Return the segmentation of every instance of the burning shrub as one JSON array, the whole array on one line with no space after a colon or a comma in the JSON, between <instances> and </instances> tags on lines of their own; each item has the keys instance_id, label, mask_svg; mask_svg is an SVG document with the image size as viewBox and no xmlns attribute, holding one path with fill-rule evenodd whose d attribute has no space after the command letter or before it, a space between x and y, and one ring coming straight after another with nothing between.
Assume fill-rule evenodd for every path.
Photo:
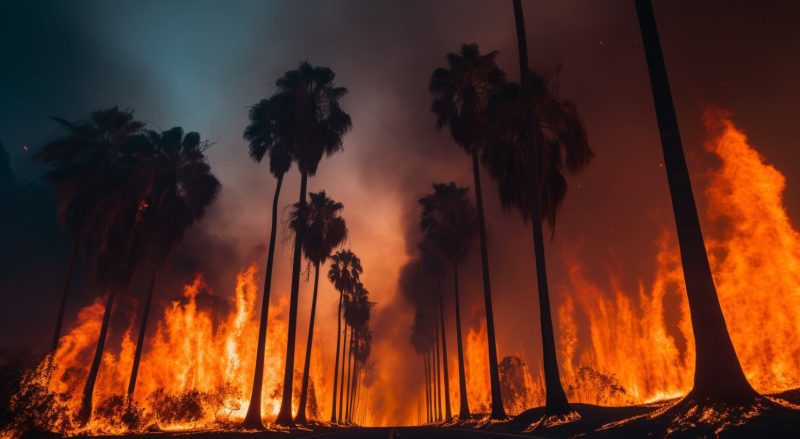
<instances>
[{"instance_id":1,"label":"burning shrub","mask_svg":"<svg viewBox=\"0 0 800 439\"><path fill-rule=\"evenodd\" d=\"M63 431L70 429L72 422L68 415L67 402L69 398L69 392L53 392L48 387L48 383L54 370L52 359L48 357L36 367L25 371L20 381L18 391L10 398L9 405L11 420L3 431L12 433L16 435L39 434L46 432Z\"/></svg>"},{"instance_id":2,"label":"burning shrub","mask_svg":"<svg viewBox=\"0 0 800 439\"><path fill-rule=\"evenodd\" d=\"M600 372L588 366L581 366L576 376L576 382L567 388L567 393L570 399L577 400L591 401L598 405L625 404L629 404L634 403L627 398L627 391L619 382L615 374L607 375Z\"/></svg>"},{"instance_id":3,"label":"burning shrub","mask_svg":"<svg viewBox=\"0 0 800 439\"><path fill-rule=\"evenodd\" d=\"M148 415L144 408L139 406L134 400L127 404L124 397L120 395L115 395L105 399L99 404L95 410L94 415L96 419L100 420L111 429L118 431L142 431L152 424L152 417Z\"/></svg>"},{"instance_id":4,"label":"burning shrub","mask_svg":"<svg viewBox=\"0 0 800 439\"><path fill-rule=\"evenodd\" d=\"M164 425L197 421L202 420L205 413L202 401L204 394L198 390L192 389L175 394L170 394L161 387L153 392L148 397L149 404L159 424Z\"/></svg>"},{"instance_id":5,"label":"burning shrub","mask_svg":"<svg viewBox=\"0 0 800 439\"><path fill-rule=\"evenodd\" d=\"M157 389L148 396L148 402L159 425L164 426L181 423L195 423L205 421L210 421L209 416L213 415L215 422L223 422L235 412L241 408L241 392L233 383L225 383L212 391L206 392L195 389L191 389L176 393L170 393L162 388Z\"/></svg>"},{"instance_id":6,"label":"burning shrub","mask_svg":"<svg viewBox=\"0 0 800 439\"><path fill-rule=\"evenodd\" d=\"M535 404L535 396L531 378L526 362L515 356L507 356L499 363L498 367L500 379L500 385L504 408L506 412L512 415L518 414Z\"/></svg>"}]
</instances>

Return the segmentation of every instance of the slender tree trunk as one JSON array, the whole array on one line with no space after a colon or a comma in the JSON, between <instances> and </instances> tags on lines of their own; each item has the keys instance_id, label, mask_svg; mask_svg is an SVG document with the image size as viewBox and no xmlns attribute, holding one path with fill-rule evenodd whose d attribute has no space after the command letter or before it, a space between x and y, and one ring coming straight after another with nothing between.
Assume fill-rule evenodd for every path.
<instances>
[{"instance_id":1,"label":"slender tree trunk","mask_svg":"<svg viewBox=\"0 0 800 439\"><path fill-rule=\"evenodd\" d=\"M445 422L449 422L452 418L452 414L450 402L450 397L449 376L445 326L444 319L442 293L441 290L441 279L437 279L437 287L439 303L440 320L441 334L443 371L444 391L445 413Z\"/></svg>"},{"instance_id":2,"label":"slender tree trunk","mask_svg":"<svg viewBox=\"0 0 800 439\"><path fill-rule=\"evenodd\" d=\"M434 362L436 370L435 374L436 384L436 418L437 422L442 421L442 415L441 374L440 346L439 337L439 324L435 307L432 302L432 305L434 318L435 352L435 362Z\"/></svg>"},{"instance_id":3,"label":"slender tree trunk","mask_svg":"<svg viewBox=\"0 0 800 439\"><path fill-rule=\"evenodd\" d=\"M340 424L343 420L343 396L345 384L345 363L347 348L347 340L348 326L345 321L345 326L343 336L342 354L341 361L341 377L339 389L339 404L338 421Z\"/></svg>"},{"instance_id":4,"label":"slender tree trunk","mask_svg":"<svg viewBox=\"0 0 800 439\"><path fill-rule=\"evenodd\" d=\"M106 301L103 319L95 353L84 389L80 411L78 414L78 422L84 425L88 423L91 418L93 406L93 393L102 358L105 343L116 293L113 288L109 293Z\"/></svg>"},{"instance_id":5,"label":"slender tree trunk","mask_svg":"<svg viewBox=\"0 0 800 439\"><path fill-rule=\"evenodd\" d=\"M142 310L142 316L132 368L127 393L127 399L128 403L132 402L135 390L136 383L138 375L138 371L144 344L147 324L153 296L155 283L158 271L160 267L158 262L154 262L150 278L145 304Z\"/></svg>"},{"instance_id":6,"label":"slender tree trunk","mask_svg":"<svg viewBox=\"0 0 800 439\"><path fill-rule=\"evenodd\" d=\"M431 395L429 369L429 364L428 351L423 354L424 367L425 371L425 380L426 402L426 407L427 423L432 423L431 402Z\"/></svg>"},{"instance_id":7,"label":"slender tree trunk","mask_svg":"<svg viewBox=\"0 0 800 439\"><path fill-rule=\"evenodd\" d=\"M292 408L293 386L295 341L296 334L299 286L302 250L302 244L305 230L301 228L296 232L293 259L293 266L290 295L289 323L287 333L287 347L282 400L280 410L276 420L277 424L291 427L295 426L292 416ZM301 183L299 205L301 209L305 209L306 203L307 173L303 172L301 175Z\"/></svg>"},{"instance_id":8,"label":"slender tree trunk","mask_svg":"<svg viewBox=\"0 0 800 439\"><path fill-rule=\"evenodd\" d=\"M263 426L261 418L261 401L263 382L268 316L275 247L278 218L278 210L279 198L283 180L283 173L277 179L272 208L272 218L265 276L261 310L254 376L249 405L243 424L244 427L261 429Z\"/></svg>"},{"instance_id":9,"label":"slender tree trunk","mask_svg":"<svg viewBox=\"0 0 800 439\"><path fill-rule=\"evenodd\" d=\"M729 335L718 298L709 264L692 190L690 178L684 155L675 111L651 2L647 0L636 0L636 6L650 78L676 226L696 350L694 385L689 397L737 402L746 402L757 396L744 374Z\"/></svg>"},{"instance_id":10,"label":"slender tree trunk","mask_svg":"<svg viewBox=\"0 0 800 439\"><path fill-rule=\"evenodd\" d=\"M455 304L457 339L457 344L459 368L459 393L460 404L459 419L464 420L469 419L470 415L467 396L464 363L463 347L461 327L460 310L460 300L458 276L458 263L454 261L454 284Z\"/></svg>"},{"instance_id":11,"label":"slender tree trunk","mask_svg":"<svg viewBox=\"0 0 800 439\"><path fill-rule=\"evenodd\" d=\"M55 353L58 347L65 309L66 304L71 284L75 264L79 249L79 240L75 239L69 261L67 274L59 306L54 335L51 347L51 353Z\"/></svg>"},{"instance_id":12,"label":"slender tree trunk","mask_svg":"<svg viewBox=\"0 0 800 439\"><path fill-rule=\"evenodd\" d=\"M315 263L315 274L313 294L307 341L307 346L302 379L300 401L296 417L295 422L302 424L307 424L306 413L306 408L308 388L309 375L313 338L318 287L319 275L319 263Z\"/></svg>"},{"instance_id":13,"label":"slender tree trunk","mask_svg":"<svg viewBox=\"0 0 800 439\"><path fill-rule=\"evenodd\" d=\"M477 150L472 152L473 171L476 200L476 204L478 215L479 237L481 252L481 259L486 318L488 344L488 357L490 377L491 397L491 419L502 419L506 418L501 396L493 316L487 245L481 185Z\"/></svg>"},{"instance_id":14,"label":"slender tree trunk","mask_svg":"<svg viewBox=\"0 0 800 439\"><path fill-rule=\"evenodd\" d=\"M351 386L350 398L348 406L348 421L352 423L353 422L354 404L356 392L357 385L360 371L358 356L359 347L357 346L354 352L353 369L353 378Z\"/></svg>"},{"instance_id":15,"label":"slender tree trunk","mask_svg":"<svg viewBox=\"0 0 800 439\"><path fill-rule=\"evenodd\" d=\"M531 180L535 186L532 192L532 215L533 242L536 261L537 282L540 314L540 326L543 350L543 363L546 397L545 414L554 416L565 415L572 411L564 392L560 380L555 345L547 278L541 215L539 164L537 162L532 170L533 174ZM522 84L524 108L526 115L526 120L533 120L530 91L530 82L527 52L527 44L523 12L520 0L513 0L518 47L520 75ZM522 147L530 147L532 139L530 129L526 126L522 134L523 142Z\"/></svg>"},{"instance_id":16,"label":"slender tree trunk","mask_svg":"<svg viewBox=\"0 0 800 439\"><path fill-rule=\"evenodd\" d=\"M340 292L338 308L337 309L337 338L335 362L334 378L334 382L332 397L332 402L331 423L337 422L336 414L337 410L336 407L338 386L339 366L340 344L342 335L341 332L341 321L342 307L343 293Z\"/></svg>"},{"instance_id":17,"label":"slender tree trunk","mask_svg":"<svg viewBox=\"0 0 800 439\"><path fill-rule=\"evenodd\" d=\"M351 376L352 375L351 370L353 349L354 333L354 329L351 325L350 334L350 343L348 351L347 362L347 379L346 400L349 404ZM349 412L345 406L343 418L345 422L349 421Z\"/></svg>"}]
</instances>

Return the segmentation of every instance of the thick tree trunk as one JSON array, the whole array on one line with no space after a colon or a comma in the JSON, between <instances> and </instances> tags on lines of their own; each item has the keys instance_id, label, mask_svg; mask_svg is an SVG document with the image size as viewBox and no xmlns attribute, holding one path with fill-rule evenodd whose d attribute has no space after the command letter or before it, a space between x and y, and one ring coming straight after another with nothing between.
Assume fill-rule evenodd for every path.
<instances>
[{"instance_id":1,"label":"thick tree trunk","mask_svg":"<svg viewBox=\"0 0 800 439\"><path fill-rule=\"evenodd\" d=\"M275 247L278 218L278 210L279 198L283 180L283 175L279 175L277 180L272 209L272 218L265 276L261 310L254 376L249 405L243 424L247 428L263 428L261 417L261 401L263 382L268 316Z\"/></svg>"},{"instance_id":2,"label":"thick tree trunk","mask_svg":"<svg viewBox=\"0 0 800 439\"><path fill-rule=\"evenodd\" d=\"M313 294L307 341L307 346L302 379L300 400L297 414L295 420L296 423L307 424L306 413L306 408L309 378L310 362L312 348L316 308L319 276L319 262L315 266L315 274Z\"/></svg>"},{"instance_id":3,"label":"thick tree trunk","mask_svg":"<svg viewBox=\"0 0 800 439\"><path fill-rule=\"evenodd\" d=\"M294 369L294 360L299 287L302 250L302 244L304 236L304 230L302 228L296 232L293 259L293 265L290 296L290 300L289 321L287 333L287 348L282 398L280 410L275 422L280 425L294 427L295 425L292 416L293 381ZM299 205L302 210L306 205L307 173L303 172L301 175L301 183Z\"/></svg>"},{"instance_id":4,"label":"thick tree trunk","mask_svg":"<svg viewBox=\"0 0 800 439\"><path fill-rule=\"evenodd\" d=\"M347 343L348 339L347 335L348 331L348 326L345 321L345 326L343 336L342 354L341 361L341 376L339 390L339 404L338 421L340 424L343 420L343 398L345 382L345 363L347 348Z\"/></svg>"},{"instance_id":5,"label":"thick tree trunk","mask_svg":"<svg viewBox=\"0 0 800 439\"><path fill-rule=\"evenodd\" d=\"M676 225L696 350L694 385L690 394L693 398L746 402L758 395L748 382L743 372L728 332L711 273L695 203L689 174L682 147L677 120L651 2L647 0L635 0L649 72L671 198Z\"/></svg>"},{"instance_id":6,"label":"thick tree trunk","mask_svg":"<svg viewBox=\"0 0 800 439\"><path fill-rule=\"evenodd\" d=\"M441 407L442 403L441 392L441 363L440 359L439 326L438 318L436 316L435 306L432 306L434 315L435 355L435 383L436 421L439 422L442 420L442 411Z\"/></svg>"},{"instance_id":7,"label":"thick tree trunk","mask_svg":"<svg viewBox=\"0 0 800 439\"><path fill-rule=\"evenodd\" d=\"M441 337L442 349L442 366L444 386L445 418L444 417L445 422L449 422L452 418L450 399L449 377L447 351L446 340L446 335L444 319L442 294L441 289L441 280L437 278L437 287L439 303Z\"/></svg>"},{"instance_id":8,"label":"thick tree trunk","mask_svg":"<svg viewBox=\"0 0 800 439\"><path fill-rule=\"evenodd\" d=\"M147 324L153 296L155 283L160 266L158 262L154 262L149 283L145 304L142 310L142 316L132 368L127 393L128 404L133 400L138 372L140 362L144 344Z\"/></svg>"},{"instance_id":9,"label":"thick tree trunk","mask_svg":"<svg viewBox=\"0 0 800 439\"><path fill-rule=\"evenodd\" d=\"M95 353L84 389L81 404L81 408L78 414L78 422L84 425L88 423L92 416L93 404L93 393L102 358L105 343L116 293L113 288L109 293L106 301L103 319Z\"/></svg>"},{"instance_id":10,"label":"thick tree trunk","mask_svg":"<svg viewBox=\"0 0 800 439\"><path fill-rule=\"evenodd\" d=\"M342 335L341 332L341 319L342 309L343 293L340 292L338 308L337 309L337 339L336 350L335 363L332 399L332 409L330 422L333 423L337 422L336 414L337 412L337 399L339 368L340 344Z\"/></svg>"},{"instance_id":11,"label":"thick tree trunk","mask_svg":"<svg viewBox=\"0 0 800 439\"><path fill-rule=\"evenodd\" d=\"M65 280L65 284L63 289L58 312L54 335L51 347L51 353L55 353L58 347L65 309L66 304L71 284L75 264L79 249L79 241L77 238L74 243L68 265L67 275Z\"/></svg>"},{"instance_id":12,"label":"thick tree trunk","mask_svg":"<svg viewBox=\"0 0 800 439\"><path fill-rule=\"evenodd\" d=\"M538 163L532 169L533 174L531 179L536 186L532 192L532 212L531 217L533 232L533 240L536 263L537 280L540 315L540 323L543 351L543 365L545 381L546 400L545 415L566 415L572 411L564 392L560 380L556 354L553 326L549 301L549 291L547 279L542 226L539 171ZM518 47L520 75L522 84L524 108L526 115L526 120L532 120L529 71L527 53L527 45L523 12L520 0L513 0ZM531 135L530 130L526 128L522 134L524 148L531 144Z\"/></svg>"},{"instance_id":13,"label":"thick tree trunk","mask_svg":"<svg viewBox=\"0 0 800 439\"><path fill-rule=\"evenodd\" d=\"M462 337L460 311L460 298L458 276L458 263L454 262L454 284L455 304L457 339L457 344L459 368L459 399L460 404L459 419L464 420L469 419L470 415L466 387L466 383L464 363L463 344Z\"/></svg>"},{"instance_id":14,"label":"thick tree trunk","mask_svg":"<svg viewBox=\"0 0 800 439\"><path fill-rule=\"evenodd\" d=\"M489 272L488 254L480 177L479 165L477 151L472 151L473 173L477 207L482 270L488 344L488 359L490 376L491 398L491 419L506 419L506 414L504 410L500 388L498 365L496 347Z\"/></svg>"}]
</instances>

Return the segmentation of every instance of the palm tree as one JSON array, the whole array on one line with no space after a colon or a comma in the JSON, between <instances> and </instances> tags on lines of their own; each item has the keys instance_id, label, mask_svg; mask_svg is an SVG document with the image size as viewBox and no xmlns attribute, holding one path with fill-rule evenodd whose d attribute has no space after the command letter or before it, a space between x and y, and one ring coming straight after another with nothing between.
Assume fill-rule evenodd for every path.
<instances>
[{"instance_id":1,"label":"palm tree","mask_svg":"<svg viewBox=\"0 0 800 439\"><path fill-rule=\"evenodd\" d=\"M484 149L482 158L487 165L493 178L498 181L501 202L505 209L516 208L526 222L531 220L536 267L546 395L545 416L566 416L573 412L567 400L560 381L556 354L546 269L542 221L546 217L553 231L557 212L566 195L567 183L564 174L576 174L589 164L593 154L588 144L585 128L572 102L557 98L551 88L549 78L529 70L528 66L524 19L519 1L513 1L518 39L521 85L509 83L499 88L491 100L489 113L493 123L492 147Z\"/></svg>"},{"instance_id":2,"label":"palm tree","mask_svg":"<svg viewBox=\"0 0 800 439\"><path fill-rule=\"evenodd\" d=\"M355 349L358 345L358 341L357 337L361 336L360 331L364 331L366 326L370 320L371 310L373 303L369 301L369 292L359 281L355 286L352 296L345 301L344 310L344 319L346 323L350 328L351 333L348 357L347 370L346 399L346 405L342 409L344 413L343 419L347 422L351 422L351 407L354 379L354 360L357 355Z\"/></svg>"},{"instance_id":3,"label":"palm tree","mask_svg":"<svg viewBox=\"0 0 800 439\"><path fill-rule=\"evenodd\" d=\"M45 177L56 186L58 200L59 216L73 235L73 240L86 250L94 288L107 293L104 314L94 356L84 388L81 405L77 418L79 422L86 423L91 419L94 387L101 361L116 292L129 283L144 253L141 222L142 213L146 206L143 202L146 175L141 164L147 156L132 144L132 140L144 125L134 120L132 111L122 111L115 107L92 113L87 121L71 122L61 119L55 119L67 133L46 145L37 154L35 159L52 167ZM68 285L62 298L59 320L62 316Z\"/></svg>"},{"instance_id":4,"label":"palm tree","mask_svg":"<svg viewBox=\"0 0 800 439\"><path fill-rule=\"evenodd\" d=\"M144 124L134 119L133 111L114 108L92 112L87 120L76 122L71 122L61 118L53 118L60 126L65 134L46 144L34 155L33 159L51 167L45 177L49 181L56 187L56 201L58 218L70 235L72 242L67 274L61 296L51 348L53 352L57 349L63 322L64 313L77 257L80 249L85 248L90 218L98 213L95 207L100 198L107 193L104 185L111 165L120 159L120 148L130 137L143 129Z\"/></svg>"},{"instance_id":5,"label":"palm tree","mask_svg":"<svg viewBox=\"0 0 800 439\"><path fill-rule=\"evenodd\" d=\"M343 243L347 237L347 229L344 219L339 216L344 206L328 197L324 191L316 193L310 193L310 202L303 212L300 205L295 205L291 216L290 227L297 234L301 229L305 230L303 248L306 257L314 267L315 272L311 311L309 324L307 346L303 372L299 408L294 422L306 424L306 405L308 388L310 361L313 338L320 265L324 263L334 249Z\"/></svg>"},{"instance_id":6,"label":"palm tree","mask_svg":"<svg viewBox=\"0 0 800 439\"><path fill-rule=\"evenodd\" d=\"M244 138L249 141L249 152L252 159L260 163L268 154L271 174L276 178L275 194L273 198L267 262L265 274L253 384L247 413L243 421L243 426L249 428L263 428L261 417L261 398L263 382L268 316L278 217L278 203L284 177L292 163L294 143L292 138L291 103L291 96L287 93L277 93L267 99L263 99L249 110L250 123L245 130Z\"/></svg>"},{"instance_id":7,"label":"palm tree","mask_svg":"<svg viewBox=\"0 0 800 439\"><path fill-rule=\"evenodd\" d=\"M500 389L489 273L488 256L480 179L479 154L485 148L490 127L486 112L490 96L493 90L504 82L504 74L495 64L496 51L481 56L477 44L463 45L459 54L451 53L447 54L448 68L437 68L430 79L429 90L433 96L432 111L437 115L437 127L442 128L447 125L455 142L471 155L478 217L478 221L488 342L488 358L490 373L491 395L491 419L504 419L506 415L503 407Z\"/></svg>"},{"instance_id":8,"label":"palm tree","mask_svg":"<svg viewBox=\"0 0 800 439\"><path fill-rule=\"evenodd\" d=\"M139 136L135 144L146 157L141 166L146 178L142 199L146 208L139 212L141 220L147 254L153 258L147 295L145 301L127 393L128 402L133 398L155 284L157 276L181 241L186 230L204 215L207 207L216 199L221 185L211 172L204 153L207 143L202 142L197 132L184 133L182 128L176 127L161 133L152 131Z\"/></svg>"},{"instance_id":9,"label":"palm tree","mask_svg":"<svg viewBox=\"0 0 800 439\"><path fill-rule=\"evenodd\" d=\"M341 421L341 415L336 416L337 398L337 393L339 370L340 345L342 334L341 326L343 297L347 295L348 297L354 293L355 286L360 282L359 277L364 272L359 259L351 250L341 250L332 256L332 262L328 274L328 279L333 283L334 287L339 293L339 301L337 315L337 339L334 375L334 382L332 403L331 422Z\"/></svg>"},{"instance_id":10,"label":"palm tree","mask_svg":"<svg viewBox=\"0 0 800 439\"><path fill-rule=\"evenodd\" d=\"M458 276L458 266L465 258L476 231L476 213L474 207L467 198L469 188L457 186L453 181L447 184L433 184L434 192L419 199L422 209L420 225L424 235L424 242L430 243L426 246L434 248L444 256L453 266L455 307L459 378L459 398L460 402L459 419L464 420L470 417L467 398L460 311L460 304ZM448 381L446 377L446 409L448 421L450 417ZM447 367L445 363L445 373L447 377Z\"/></svg>"},{"instance_id":11,"label":"palm tree","mask_svg":"<svg viewBox=\"0 0 800 439\"><path fill-rule=\"evenodd\" d=\"M330 155L342 149L342 139L352 126L350 116L341 109L340 101L348 91L342 87L335 87L333 82L335 75L331 69L324 67L316 67L304 62L297 69L286 72L276 83L278 90L289 95L291 112L288 116L292 122L293 160L296 160L301 175L300 192L298 207L305 209L307 181L308 177L315 175L318 164L324 155ZM295 235L292 276L290 295L289 324L287 330L287 348L281 406L275 422L280 425L293 426L292 409L294 359L301 256L302 244L304 240L304 230L300 229Z\"/></svg>"},{"instance_id":12,"label":"palm tree","mask_svg":"<svg viewBox=\"0 0 800 439\"><path fill-rule=\"evenodd\" d=\"M674 215L676 224L696 351L694 385L685 400L725 400L736 403L753 401L757 394L745 377L728 332L713 280L695 204L688 170L683 152L677 120L651 2L647 0L636 0L636 6L648 67Z\"/></svg>"}]
</instances>

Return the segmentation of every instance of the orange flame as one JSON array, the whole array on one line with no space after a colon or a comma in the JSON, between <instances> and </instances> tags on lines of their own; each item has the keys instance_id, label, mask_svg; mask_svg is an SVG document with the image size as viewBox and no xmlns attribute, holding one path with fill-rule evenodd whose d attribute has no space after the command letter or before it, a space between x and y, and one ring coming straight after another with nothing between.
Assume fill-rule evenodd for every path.
<instances>
[{"instance_id":1,"label":"orange flame","mask_svg":"<svg viewBox=\"0 0 800 439\"><path fill-rule=\"evenodd\" d=\"M228 314L221 317L199 301L199 296L208 290L201 275L197 275L192 283L185 286L181 299L170 302L146 341L136 386L135 401L154 414L159 428L169 430L207 427L216 423L234 422L242 419L248 407L254 367L258 325L256 267L252 265L238 273L234 297L234 305ZM52 392L67 392L71 397L68 406L73 412L77 412L88 366L96 344L104 309L103 302L99 299L79 312L78 324L63 337L54 358L55 372L49 385ZM268 417L275 417L279 409L286 345L288 301L283 297L277 305L270 305L261 411ZM115 355L113 346L107 345L94 394L95 408L110 396L126 394L135 346L130 327L123 335ZM203 392L216 402L215 409L205 411L203 417L185 421L164 420L156 412L153 395L183 395L191 391ZM314 384L320 413L325 413L324 403L328 398L318 347L312 352L311 380ZM119 432L119 428L108 424L96 416L85 430L91 432Z\"/></svg>"},{"instance_id":2,"label":"orange flame","mask_svg":"<svg viewBox=\"0 0 800 439\"><path fill-rule=\"evenodd\" d=\"M710 136L704 147L721 159L721 166L711 172L706 195L708 205L705 214L706 245L720 300L732 340L746 375L753 386L762 393L775 392L800 386L800 346L796 338L800 327L800 234L792 227L783 202L784 176L751 147L744 133L735 127L728 114L720 110L708 110L705 120ZM625 388L604 402L612 405L647 401L684 394L691 388L694 359L694 348L678 248L673 236L665 232L658 242L655 280L648 286L641 285L636 296L615 285L610 297L584 276L581 262L569 258L569 279L563 295L564 301L558 310L560 357L564 383L576 384L581 366L588 366ZM571 400L596 403L598 390L588 386L573 386ZM589 340L579 339L580 329L588 330ZM678 313L667 310L669 303L678 303Z\"/></svg>"}]
</instances>

